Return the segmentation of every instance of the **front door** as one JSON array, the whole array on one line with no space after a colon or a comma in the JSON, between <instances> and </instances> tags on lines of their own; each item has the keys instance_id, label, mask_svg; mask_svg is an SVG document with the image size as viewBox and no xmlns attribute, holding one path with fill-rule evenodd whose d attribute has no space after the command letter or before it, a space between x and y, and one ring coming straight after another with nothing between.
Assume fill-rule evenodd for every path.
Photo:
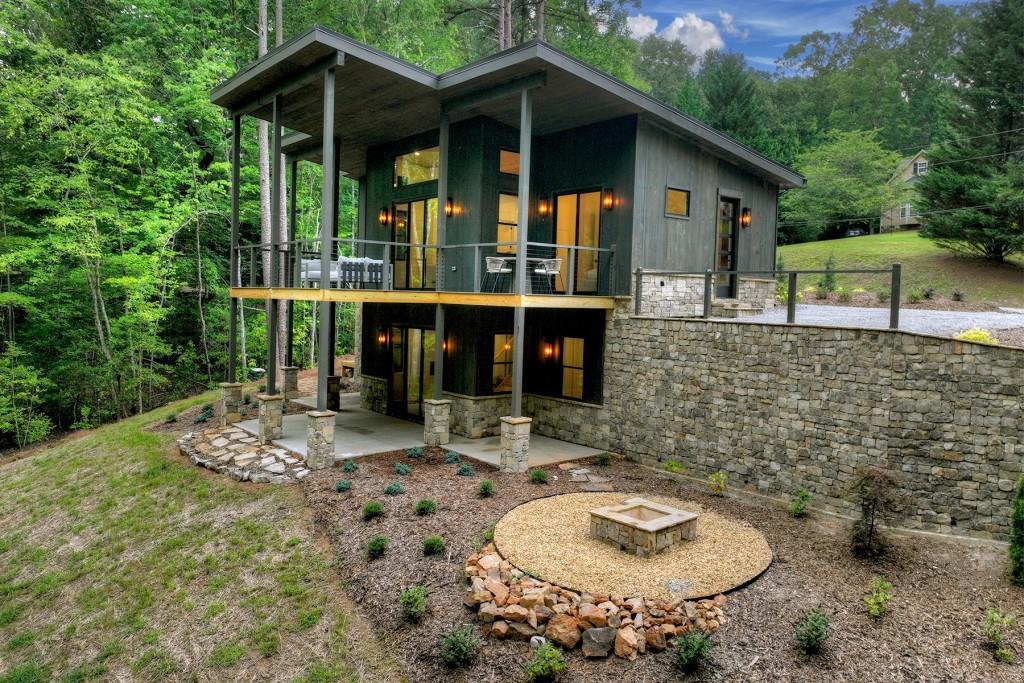
<instances>
[{"instance_id":1,"label":"front door","mask_svg":"<svg viewBox=\"0 0 1024 683\"><path fill-rule=\"evenodd\" d=\"M739 200L734 198L721 197L719 203L718 225L717 230L715 271L732 271L736 270L737 261L736 256ZM716 279L716 286L715 293L717 298L736 298L736 275L719 275Z\"/></svg>"},{"instance_id":2,"label":"front door","mask_svg":"<svg viewBox=\"0 0 1024 683\"><path fill-rule=\"evenodd\" d=\"M395 246L394 257L394 288L399 289L434 289L437 260L437 219L438 203L436 198L428 198L419 200L393 204L393 240L400 244ZM400 246L402 243L428 246Z\"/></svg>"},{"instance_id":3,"label":"front door","mask_svg":"<svg viewBox=\"0 0 1024 683\"><path fill-rule=\"evenodd\" d=\"M392 364L389 403L391 412L398 415L422 418L423 412L423 398L430 398L433 390L435 334L432 329L398 326L392 326L390 333Z\"/></svg>"},{"instance_id":4,"label":"front door","mask_svg":"<svg viewBox=\"0 0 1024 683\"><path fill-rule=\"evenodd\" d=\"M600 227L601 193L596 190L588 192L563 194L557 196L555 209L556 243L562 245L573 245L583 247L600 247ZM565 292L570 278L572 278L573 292L586 293L594 293L598 292L599 251L579 249L572 250L574 263L570 273L570 249L558 248L555 256L561 260L561 272L555 283L556 291Z\"/></svg>"}]
</instances>

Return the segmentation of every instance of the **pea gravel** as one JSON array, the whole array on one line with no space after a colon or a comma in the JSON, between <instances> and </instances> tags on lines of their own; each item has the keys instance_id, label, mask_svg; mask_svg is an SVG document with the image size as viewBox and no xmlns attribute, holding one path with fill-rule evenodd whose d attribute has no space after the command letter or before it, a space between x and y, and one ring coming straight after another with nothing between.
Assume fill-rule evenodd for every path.
<instances>
[{"instance_id":1,"label":"pea gravel","mask_svg":"<svg viewBox=\"0 0 1024 683\"><path fill-rule=\"evenodd\" d=\"M640 558L589 536L589 511L598 507L617 504L638 494L616 493L572 493L533 500L511 510L497 523L494 538L498 551L516 567L539 578L577 591L661 599L680 597L691 599L715 595L745 584L765 571L772 560L772 552L764 536L747 523L705 510L696 503L657 496L647 496L649 500L700 513L697 523L697 539L651 558Z\"/></svg>"}]
</instances>

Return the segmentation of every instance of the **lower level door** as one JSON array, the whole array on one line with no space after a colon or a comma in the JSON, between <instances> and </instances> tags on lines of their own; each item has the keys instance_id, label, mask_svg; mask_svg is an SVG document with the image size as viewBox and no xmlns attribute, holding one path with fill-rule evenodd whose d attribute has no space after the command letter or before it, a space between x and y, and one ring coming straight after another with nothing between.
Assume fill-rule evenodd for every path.
<instances>
[{"instance_id":1,"label":"lower level door","mask_svg":"<svg viewBox=\"0 0 1024 683\"><path fill-rule=\"evenodd\" d=\"M431 396L433 390L435 335L434 330L422 328L393 326L391 332L392 369L390 388L390 405L393 413L420 418L423 414L423 399Z\"/></svg>"},{"instance_id":2,"label":"lower level door","mask_svg":"<svg viewBox=\"0 0 1024 683\"><path fill-rule=\"evenodd\" d=\"M732 198L721 197L719 203L719 213L716 240L716 254L715 271L736 271L737 261L736 255L739 200ZM736 275L718 275L716 281L715 293L717 298L736 298Z\"/></svg>"}]
</instances>

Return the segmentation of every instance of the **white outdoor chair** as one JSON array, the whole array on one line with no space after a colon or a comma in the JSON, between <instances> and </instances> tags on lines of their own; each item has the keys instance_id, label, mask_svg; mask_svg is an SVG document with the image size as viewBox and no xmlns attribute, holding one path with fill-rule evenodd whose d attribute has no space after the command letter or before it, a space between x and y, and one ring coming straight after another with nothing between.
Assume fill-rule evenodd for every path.
<instances>
[{"instance_id":1,"label":"white outdoor chair","mask_svg":"<svg viewBox=\"0 0 1024 683\"><path fill-rule=\"evenodd\" d=\"M513 271L509 263L510 258L495 256L485 256L486 274L490 276L491 284L490 291L494 292L497 291L498 282L504 276L511 276Z\"/></svg>"},{"instance_id":2,"label":"white outdoor chair","mask_svg":"<svg viewBox=\"0 0 1024 683\"><path fill-rule=\"evenodd\" d=\"M538 262L536 267L534 273L543 277L545 282L548 284L550 290L555 291L550 280L554 279L556 284L561 276L561 258L551 258L549 259L543 259Z\"/></svg>"}]
</instances>

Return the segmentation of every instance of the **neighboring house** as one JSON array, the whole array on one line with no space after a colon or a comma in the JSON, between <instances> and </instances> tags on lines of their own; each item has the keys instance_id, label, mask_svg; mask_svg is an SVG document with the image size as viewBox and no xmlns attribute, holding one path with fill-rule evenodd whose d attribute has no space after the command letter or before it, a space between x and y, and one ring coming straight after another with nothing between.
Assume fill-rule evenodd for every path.
<instances>
[{"instance_id":1,"label":"neighboring house","mask_svg":"<svg viewBox=\"0 0 1024 683\"><path fill-rule=\"evenodd\" d=\"M439 76L318 26L286 42L215 89L211 101L229 110L238 136L243 115L270 121L274 152L280 149L290 167L301 160L324 164L323 209L331 233L337 235L337 173L359 181L358 235L353 238L238 246L239 157L233 155L233 251L232 326L237 299L319 300L321 325L317 406L331 407L333 307L338 301L362 304L357 331L363 405L374 410L427 422L425 442L446 442L448 430L467 436L515 432L525 412L524 399L566 409L603 403L603 375L613 310L633 312L629 297L641 286L648 314L693 315L702 297L703 277L664 272L701 273L704 269L770 271L775 264L778 189L803 185L800 174L544 43L530 42ZM774 280L716 276L715 299L750 301L758 307L774 299ZM277 393L273 348L269 349L267 393ZM286 194L274 172L273 202L283 202ZM264 273L259 254L281 252ZM233 326L230 377L236 377ZM273 330L277 306L268 306Z\"/></svg>"},{"instance_id":2,"label":"neighboring house","mask_svg":"<svg viewBox=\"0 0 1024 683\"><path fill-rule=\"evenodd\" d=\"M880 226L880 232L890 232L900 230L916 229L920 227L920 217L912 201L906 201L897 206L882 211ZM926 173L928 169L928 161L925 157L925 153L923 149L914 155L901 161L896 171L890 179L888 184L898 184L912 188L916 183L918 178Z\"/></svg>"}]
</instances>

